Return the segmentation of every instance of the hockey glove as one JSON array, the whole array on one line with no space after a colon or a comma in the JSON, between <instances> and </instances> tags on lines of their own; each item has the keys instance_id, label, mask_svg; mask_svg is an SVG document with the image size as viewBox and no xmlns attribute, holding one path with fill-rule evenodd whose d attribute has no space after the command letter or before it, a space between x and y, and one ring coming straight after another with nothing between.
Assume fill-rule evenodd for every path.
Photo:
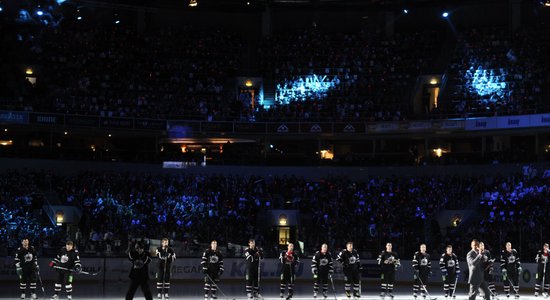
<instances>
[{"instance_id":1,"label":"hockey glove","mask_svg":"<svg viewBox=\"0 0 550 300\"><path fill-rule=\"evenodd\" d=\"M207 268L203 268L202 271L203 274L206 274L207 272Z\"/></svg>"},{"instance_id":2,"label":"hockey glove","mask_svg":"<svg viewBox=\"0 0 550 300\"><path fill-rule=\"evenodd\" d=\"M49 263L49 266L53 268L56 264L54 263L56 262L52 261Z\"/></svg>"},{"instance_id":3,"label":"hockey glove","mask_svg":"<svg viewBox=\"0 0 550 300\"><path fill-rule=\"evenodd\" d=\"M442 275L442 280L445 281L446 281L447 276L446 275Z\"/></svg>"},{"instance_id":4,"label":"hockey glove","mask_svg":"<svg viewBox=\"0 0 550 300\"><path fill-rule=\"evenodd\" d=\"M17 275L21 278L22 278L23 272L21 267L17 267L16 270Z\"/></svg>"},{"instance_id":5,"label":"hockey glove","mask_svg":"<svg viewBox=\"0 0 550 300\"><path fill-rule=\"evenodd\" d=\"M80 273L82 270L82 266L80 265L75 265L74 270L76 273Z\"/></svg>"},{"instance_id":6,"label":"hockey glove","mask_svg":"<svg viewBox=\"0 0 550 300\"><path fill-rule=\"evenodd\" d=\"M418 279L418 277L416 273L413 275L413 279L416 280Z\"/></svg>"},{"instance_id":7,"label":"hockey glove","mask_svg":"<svg viewBox=\"0 0 550 300\"><path fill-rule=\"evenodd\" d=\"M224 271L223 269L219 269L218 274L219 276L223 275Z\"/></svg>"},{"instance_id":8,"label":"hockey glove","mask_svg":"<svg viewBox=\"0 0 550 300\"><path fill-rule=\"evenodd\" d=\"M522 272L522 267L518 267L517 271L518 269L518 274L521 274Z\"/></svg>"},{"instance_id":9,"label":"hockey glove","mask_svg":"<svg viewBox=\"0 0 550 300\"><path fill-rule=\"evenodd\" d=\"M313 276L314 279L317 279L318 277L317 273L314 273Z\"/></svg>"}]
</instances>

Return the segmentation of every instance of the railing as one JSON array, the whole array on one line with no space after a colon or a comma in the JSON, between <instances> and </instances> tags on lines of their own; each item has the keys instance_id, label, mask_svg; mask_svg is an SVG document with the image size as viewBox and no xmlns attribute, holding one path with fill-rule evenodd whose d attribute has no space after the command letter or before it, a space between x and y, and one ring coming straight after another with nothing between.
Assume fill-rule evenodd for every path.
<instances>
[{"instance_id":1,"label":"railing","mask_svg":"<svg viewBox=\"0 0 550 300\"><path fill-rule=\"evenodd\" d=\"M109 117L82 115L16 111L0 111L0 124L19 125L34 125L67 128L77 127L107 129L153 131L161 132L168 131L168 136L172 137L178 134L177 131L209 133L262 134L348 134L354 135L388 133L406 133L426 131L431 132L439 130L472 130L507 129L550 126L550 114L533 114L502 116L498 117L485 114L465 114L461 115L443 114L424 115L420 120L394 120L386 121L346 120L320 121L316 119L296 120L287 119L278 121L252 122L248 121L202 121L194 120L130 118Z\"/></svg>"}]
</instances>

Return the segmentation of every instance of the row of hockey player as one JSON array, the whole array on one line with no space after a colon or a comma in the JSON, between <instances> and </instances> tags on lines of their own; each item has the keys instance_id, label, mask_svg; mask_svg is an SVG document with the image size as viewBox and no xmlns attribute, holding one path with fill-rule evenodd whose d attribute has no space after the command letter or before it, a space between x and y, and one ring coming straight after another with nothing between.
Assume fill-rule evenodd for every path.
<instances>
[{"instance_id":1,"label":"row of hockey player","mask_svg":"<svg viewBox=\"0 0 550 300\"><path fill-rule=\"evenodd\" d=\"M56 256L48 265L57 271L57 277L54 286L54 294L51 299L57 300L63 287L64 287L68 300L72 299L73 284L74 274L83 273L78 250L76 250L72 241L67 241L65 245ZM16 271L19 277L21 294L21 299L25 299L27 287L30 289L30 295L31 299L37 299L36 289L37 285L37 278L41 283L40 272L35 248L29 244L29 239L25 238L17 250L15 257L15 263ZM149 253L145 251L143 244L138 242L128 255L129 259L132 263L132 268L130 273L131 284L125 299L132 299L137 288L141 286L144 294L147 299L152 299L149 284L148 264L152 261ZM159 260L157 279L158 298L169 298L168 292L170 287L170 274L171 264L176 258L174 250L168 246L168 238L163 238L161 246L157 248L156 253Z\"/></svg>"},{"instance_id":2,"label":"row of hockey player","mask_svg":"<svg viewBox=\"0 0 550 300\"><path fill-rule=\"evenodd\" d=\"M54 295L52 299L59 299L59 295L64 285L68 300L72 299L72 291L73 275L83 271L78 252L71 241L67 241L55 259L49 263L50 267L55 268L58 275L54 287ZM15 265L20 281L21 299L25 299L27 286L31 292L31 299L37 299L36 290L36 283L40 276L36 252L27 239L23 239L22 244L15 256ZM138 242L128 255L132 265L130 275L131 283L125 299L132 300L136 290L140 286L146 299L152 299L149 283L148 266L152 259L142 243ZM361 298L361 267L359 255L352 242L348 242L345 249L338 254L336 260L343 266L345 295L349 298ZM210 247L203 253L201 265L204 276L204 299L217 299L218 283L224 271L223 256L217 248L217 241L212 241ZM333 259L326 243L312 258L311 267L314 280L313 289L314 299L319 296L328 297L329 279L333 286L332 275L334 271ZM505 249L501 251L500 262L505 295L509 297L512 290L519 299L519 277L521 273L521 265L518 252L512 248L512 243L506 243ZM249 299L260 298L261 261L264 257L262 249L257 247L254 240L250 239L245 253L246 267L246 292ZM175 252L169 245L168 238L162 238L161 246L156 249L156 256L159 262L156 276L159 299L169 299L171 267L176 258ZM393 299L393 291L396 271L401 264L397 252L393 251L391 243L387 243L384 251L379 254L377 261L381 268L381 288L380 295L383 299L387 296ZM420 294L425 299L427 295L426 285L431 274L431 257L426 251L426 245L422 244L413 257L412 266L414 270L413 297L416 299ZM294 250L294 244L289 244L287 249L279 254L279 259L282 266L280 292L281 298L292 298L296 275L295 267L299 262L298 254ZM460 272L459 261L449 245L441 256L439 264L442 275L445 298L455 298L455 290ZM543 295L547 297L550 286L546 273L548 268L550 251L547 243L536 255L537 269L535 288L535 296ZM496 295L493 267L495 259L481 242L479 246L483 257L485 281L492 296Z\"/></svg>"}]
</instances>

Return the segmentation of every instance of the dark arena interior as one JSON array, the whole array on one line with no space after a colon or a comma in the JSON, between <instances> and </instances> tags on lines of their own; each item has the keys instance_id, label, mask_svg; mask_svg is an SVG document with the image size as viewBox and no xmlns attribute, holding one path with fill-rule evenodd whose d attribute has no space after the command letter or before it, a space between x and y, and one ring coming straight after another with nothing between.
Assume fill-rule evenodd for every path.
<instances>
[{"instance_id":1,"label":"dark arena interior","mask_svg":"<svg viewBox=\"0 0 550 300\"><path fill-rule=\"evenodd\" d=\"M402 300L547 299L550 283L550 0L0 0L0 299L160 299L359 299Z\"/></svg>"}]
</instances>

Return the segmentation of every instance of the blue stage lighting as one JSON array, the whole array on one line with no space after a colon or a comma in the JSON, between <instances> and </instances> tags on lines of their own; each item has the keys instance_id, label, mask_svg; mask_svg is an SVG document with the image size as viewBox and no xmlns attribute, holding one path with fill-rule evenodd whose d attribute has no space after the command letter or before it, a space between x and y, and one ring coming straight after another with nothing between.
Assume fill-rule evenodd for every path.
<instances>
[{"instance_id":1,"label":"blue stage lighting","mask_svg":"<svg viewBox=\"0 0 550 300\"><path fill-rule=\"evenodd\" d=\"M473 73L473 77L469 78L469 82L470 86L474 88L475 92L480 96L492 96L496 99L504 97L505 92L507 89L507 84L505 81L507 74L506 70L502 69L494 70L486 70L481 68L477 68Z\"/></svg>"},{"instance_id":2,"label":"blue stage lighting","mask_svg":"<svg viewBox=\"0 0 550 300\"><path fill-rule=\"evenodd\" d=\"M44 12L42 10L38 10L37 12L36 10L36 14L39 16L43 16Z\"/></svg>"},{"instance_id":3,"label":"blue stage lighting","mask_svg":"<svg viewBox=\"0 0 550 300\"><path fill-rule=\"evenodd\" d=\"M275 97L277 102L281 104L287 104L294 101L302 101L314 99L322 99L326 97L329 90L334 88L341 83L340 82L339 78L335 76L331 79L325 75L319 75L312 75L297 77L282 84L277 84Z\"/></svg>"},{"instance_id":4,"label":"blue stage lighting","mask_svg":"<svg viewBox=\"0 0 550 300\"><path fill-rule=\"evenodd\" d=\"M82 20L82 18L83 17L79 16L78 15L77 20Z\"/></svg>"},{"instance_id":5,"label":"blue stage lighting","mask_svg":"<svg viewBox=\"0 0 550 300\"><path fill-rule=\"evenodd\" d=\"M447 18L449 15L449 13L447 12L443 12L442 15L443 18Z\"/></svg>"}]
</instances>

